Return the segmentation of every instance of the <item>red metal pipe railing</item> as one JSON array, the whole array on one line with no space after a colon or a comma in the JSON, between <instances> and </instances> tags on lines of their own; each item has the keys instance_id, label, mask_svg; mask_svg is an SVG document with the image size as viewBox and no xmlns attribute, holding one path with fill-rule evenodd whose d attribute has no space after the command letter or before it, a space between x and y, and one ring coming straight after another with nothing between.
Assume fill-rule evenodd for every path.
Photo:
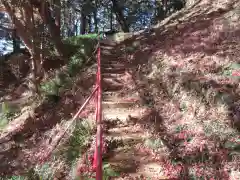
<instances>
[{"instance_id":1,"label":"red metal pipe railing","mask_svg":"<svg viewBox=\"0 0 240 180\"><path fill-rule=\"evenodd\" d=\"M102 121L102 96L101 77L101 49L99 45L97 53L97 63L98 67L97 74L97 80L98 90L96 100L97 100L96 117L97 128L96 141L96 147L94 155L94 159L93 168L97 169L96 170L96 180L102 180L103 175L102 170L102 148L103 144L102 131L102 125L101 127Z\"/></svg>"},{"instance_id":2,"label":"red metal pipe railing","mask_svg":"<svg viewBox=\"0 0 240 180\"><path fill-rule=\"evenodd\" d=\"M97 64L96 83L96 89L95 89L93 94L91 94L91 97L96 93L95 95L96 111L95 110L96 116L97 131L96 136L96 144L95 149L93 162L92 167L93 170L96 171L96 180L102 180L103 178L102 158L103 150L103 142L102 124L102 95L101 76L101 49L98 43L97 54ZM88 101L83 104L87 103L86 104L90 101ZM81 113L78 113L78 117L79 115ZM76 116L75 114L74 118Z\"/></svg>"}]
</instances>

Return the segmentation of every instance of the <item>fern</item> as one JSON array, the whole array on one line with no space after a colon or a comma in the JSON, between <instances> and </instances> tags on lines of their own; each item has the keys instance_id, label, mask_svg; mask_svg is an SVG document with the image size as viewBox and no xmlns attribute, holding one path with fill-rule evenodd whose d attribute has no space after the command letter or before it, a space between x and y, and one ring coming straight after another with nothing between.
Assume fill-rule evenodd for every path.
<instances>
[{"instance_id":1,"label":"fern","mask_svg":"<svg viewBox=\"0 0 240 180\"><path fill-rule=\"evenodd\" d=\"M104 164L103 167L103 180L108 180L112 177L116 177L120 176L120 174L112 169L110 164Z\"/></svg>"}]
</instances>

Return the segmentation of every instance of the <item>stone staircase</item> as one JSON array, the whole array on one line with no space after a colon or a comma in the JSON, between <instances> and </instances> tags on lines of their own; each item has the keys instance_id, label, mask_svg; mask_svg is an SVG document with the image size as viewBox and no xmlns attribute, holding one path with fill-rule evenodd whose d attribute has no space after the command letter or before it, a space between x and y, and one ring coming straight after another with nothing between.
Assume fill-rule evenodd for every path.
<instances>
[{"instance_id":1,"label":"stone staircase","mask_svg":"<svg viewBox=\"0 0 240 180\"><path fill-rule=\"evenodd\" d=\"M138 179L143 176L155 178L156 174L162 168L155 163L149 164L149 160L147 155L138 151L138 147L143 146L144 142L149 136L136 121L139 121L146 110L146 107L142 106L141 100L136 90L133 80L130 78L126 78L128 69L127 61L124 57L124 52L115 46L106 44L101 45L102 52L101 56L102 70L103 103L102 101L103 109L103 119L106 124L114 124L107 128L107 132L104 133L104 137L111 142L117 142L118 146L110 147L110 154L107 159L103 159L112 165L116 171L122 172L125 174L114 179Z\"/></svg>"},{"instance_id":2,"label":"stone staircase","mask_svg":"<svg viewBox=\"0 0 240 180\"><path fill-rule=\"evenodd\" d=\"M117 51L113 45L108 45L104 44L101 46L102 52L101 56L102 62L102 68L101 66L102 74L103 100L103 110L104 110L103 114L105 119L115 119L121 116L125 115L126 118L134 111L132 110L139 111L135 108L140 104L140 100L138 94L135 90L133 82L124 80L126 75L127 70L128 72L127 64L125 60L122 55L123 55L123 51ZM124 120L125 119L119 119Z\"/></svg>"}]
</instances>

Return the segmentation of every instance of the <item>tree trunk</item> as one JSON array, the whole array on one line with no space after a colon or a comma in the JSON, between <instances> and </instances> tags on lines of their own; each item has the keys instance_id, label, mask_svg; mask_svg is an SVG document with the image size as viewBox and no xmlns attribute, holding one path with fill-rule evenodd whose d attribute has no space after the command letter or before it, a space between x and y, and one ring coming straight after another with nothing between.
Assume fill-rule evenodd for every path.
<instances>
[{"instance_id":1,"label":"tree trunk","mask_svg":"<svg viewBox=\"0 0 240 180\"><path fill-rule=\"evenodd\" d=\"M64 57L65 54L64 45L62 41L60 36L59 35L59 29L56 25L54 20L51 15L50 10L50 6L48 2L42 1L41 7L39 11L40 14L44 22L48 27L52 40L54 44L59 55Z\"/></svg>"},{"instance_id":2,"label":"tree trunk","mask_svg":"<svg viewBox=\"0 0 240 180\"><path fill-rule=\"evenodd\" d=\"M68 27L67 33L68 35L66 36L71 37L72 35L72 26L71 28L72 22L72 13L69 12L68 15L69 20L68 18L68 24L67 29Z\"/></svg>"},{"instance_id":3,"label":"tree trunk","mask_svg":"<svg viewBox=\"0 0 240 180\"><path fill-rule=\"evenodd\" d=\"M155 16L154 21L158 23L164 19L165 17L164 2L165 4L166 0L155 0ZM166 6L165 7L166 9Z\"/></svg>"},{"instance_id":4,"label":"tree trunk","mask_svg":"<svg viewBox=\"0 0 240 180\"><path fill-rule=\"evenodd\" d=\"M44 48L45 36L45 27L43 23L40 27L41 36L40 37L40 57L39 55L40 59L40 66L43 72L43 76L45 76L45 72L43 67L44 59L44 50L43 46Z\"/></svg>"},{"instance_id":5,"label":"tree trunk","mask_svg":"<svg viewBox=\"0 0 240 180\"><path fill-rule=\"evenodd\" d=\"M67 35L67 19L66 21L67 14L67 10L65 9L67 9L65 1L63 1L63 37L66 37Z\"/></svg>"},{"instance_id":6,"label":"tree trunk","mask_svg":"<svg viewBox=\"0 0 240 180\"><path fill-rule=\"evenodd\" d=\"M77 13L75 16L74 22L74 26L75 36L78 36L79 34L79 20L75 17L77 17Z\"/></svg>"},{"instance_id":7,"label":"tree trunk","mask_svg":"<svg viewBox=\"0 0 240 180\"><path fill-rule=\"evenodd\" d=\"M162 0L162 4L163 14L163 19L166 18L167 12L167 0Z\"/></svg>"},{"instance_id":8,"label":"tree trunk","mask_svg":"<svg viewBox=\"0 0 240 180\"><path fill-rule=\"evenodd\" d=\"M32 51L32 81L34 85L34 93L39 94L39 92L37 80L37 76L38 76L40 72L38 72L39 67L40 65L40 55L37 50L37 47L35 41L36 43L36 35L35 22L34 18L33 5L31 8L31 17L32 29L31 29L33 33L32 34L32 48L33 46ZM37 63L38 61L39 63Z\"/></svg>"},{"instance_id":9,"label":"tree trunk","mask_svg":"<svg viewBox=\"0 0 240 180\"><path fill-rule=\"evenodd\" d=\"M129 26L125 18L123 13L123 9L119 7L119 5L117 1L118 0L111 0L112 2L113 7L112 5L112 7L114 12L116 15L116 17L121 27L124 32L129 32L130 30L129 31Z\"/></svg>"},{"instance_id":10,"label":"tree trunk","mask_svg":"<svg viewBox=\"0 0 240 180\"><path fill-rule=\"evenodd\" d=\"M14 29L12 31L12 36L13 48L13 52L18 52L20 49L20 40L17 34L17 31L15 25L15 21L14 23L15 19L13 16L12 18ZM15 10L14 13L15 15Z\"/></svg>"},{"instance_id":11,"label":"tree trunk","mask_svg":"<svg viewBox=\"0 0 240 180\"><path fill-rule=\"evenodd\" d=\"M13 29L12 33L13 47L13 52L19 52L20 48L20 38L18 37L16 28L14 29Z\"/></svg>"},{"instance_id":12,"label":"tree trunk","mask_svg":"<svg viewBox=\"0 0 240 180\"><path fill-rule=\"evenodd\" d=\"M61 1L59 0L54 0L55 10L55 22L57 29L59 38L60 36L61 38Z\"/></svg>"},{"instance_id":13,"label":"tree trunk","mask_svg":"<svg viewBox=\"0 0 240 180\"><path fill-rule=\"evenodd\" d=\"M96 9L93 13L94 19L94 30L96 34L98 31L98 22L97 15L97 11Z\"/></svg>"},{"instance_id":14,"label":"tree trunk","mask_svg":"<svg viewBox=\"0 0 240 180\"><path fill-rule=\"evenodd\" d=\"M76 19L74 22L74 35L77 36L78 34L78 23Z\"/></svg>"},{"instance_id":15,"label":"tree trunk","mask_svg":"<svg viewBox=\"0 0 240 180\"><path fill-rule=\"evenodd\" d=\"M29 31L27 31L26 25L21 22L16 16L14 12L14 10L12 6L8 1L2 0L2 4L3 4L6 10L6 11L9 15L10 16L15 27L19 36L22 40L28 49L31 50L32 48L31 38L29 38Z\"/></svg>"},{"instance_id":16,"label":"tree trunk","mask_svg":"<svg viewBox=\"0 0 240 180\"><path fill-rule=\"evenodd\" d=\"M84 13L81 13L81 23L80 30L80 34L82 34L82 35L86 33L86 25L87 21L86 17Z\"/></svg>"},{"instance_id":17,"label":"tree trunk","mask_svg":"<svg viewBox=\"0 0 240 180\"><path fill-rule=\"evenodd\" d=\"M110 9L110 29L112 32L113 28L113 12L111 7Z\"/></svg>"},{"instance_id":18,"label":"tree trunk","mask_svg":"<svg viewBox=\"0 0 240 180\"><path fill-rule=\"evenodd\" d=\"M89 15L88 18L88 33L91 33L92 31L92 26L91 15Z\"/></svg>"},{"instance_id":19,"label":"tree trunk","mask_svg":"<svg viewBox=\"0 0 240 180\"><path fill-rule=\"evenodd\" d=\"M93 15L94 25L94 32L97 33L98 33L98 20L97 16L98 8L98 0L92 0L92 2L94 5Z\"/></svg>"}]
</instances>

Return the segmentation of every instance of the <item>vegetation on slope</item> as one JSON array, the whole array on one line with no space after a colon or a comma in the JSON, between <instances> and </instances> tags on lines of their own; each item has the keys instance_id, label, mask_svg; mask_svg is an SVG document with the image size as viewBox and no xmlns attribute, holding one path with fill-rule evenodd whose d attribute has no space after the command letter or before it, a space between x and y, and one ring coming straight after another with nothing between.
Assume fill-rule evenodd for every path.
<instances>
[{"instance_id":1,"label":"vegetation on slope","mask_svg":"<svg viewBox=\"0 0 240 180\"><path fill-rule=\"evenodd\" d=\"M97 43L97 35L95 34L87 34L89 35L84 35L66 38L64 42L66 45L66 47L70 47L72 52L70 52L71 56L70 56L67 64L66 67L56 71L52 77L41 83L41 88L44 93L48 95L59 95L61 89L65 89L67 87L71 87L73 78L78 74L80 74L83 69L87 64L88 66L93 64L95 59L95 51Z\"/></svg>"},{"instance_id":2,"label":"vegetation on slope","mask_svg":"<svg viewBox=\"0 0 240 180\"><path fill-rule=\"evenodd\" d=\"M63 102L56 98L56 96L60 98L61 94L64 93L69 92L73 86L78 80L77 74L81 74L84 69L84 67L89 66L94 63L95 56L94 51L96 43L96 37L91 36L83 36L73 37L65 40L65 42L68 46L75 47L75 51L70 58L68 64L64 67L53 71L47 79L41 83L41 88L44 96L48 98L34 109L34 113L37 113L39 118L43 119L46 113L50 112L52 108L48 104L54 103L57 107L54 111L61 113L59 107L63 105L63 110L65 111ZM47 179L52 178L44 176L49 176L60 167L61 171L64 166L70 167L74 164L72 163L79 158L79 152L84 144L84 141L87 141L90 135L90 127L82 125L82 120L76 120L78 122L72 135L73 136L69 135L70 141L67 142L71 144L63 146L62 150L62 154L67 154L63 155L53 156L53 161L49 164L48 162L42 165L37 165L35 169L30 170L30 174L28 178ZM15 133L19 135L24 136L24 132L23 128L27 132L30 127L31 130L31 121L37 121L28 116L25 118L23 110L19 115L9 107L7 102L3 102L1 110L1 128L3 128L5 134L8 134L4 127L12 120L14 121L6 128L10 129L10 133L14 135ZM57 117L57 121L53 123L61 123L57 125L55 127L59 126L63 126L59 131L63 131L67 122L62 119L65 118L70 118L63 114ZM52 138L48 134L47 130L45 135L41 134L41 138ZM24 149L19 147L19 143L23 143L15 141L16 146L20 151ZM17 123L21 123L22 125L11 128L9 128ZM50 108L45 112L40 109L46 107ZM54 121L50 118L55 118L50 116L48 121ZM75 112L76 108L75 106L71 112ZM17 179L25 177L14 177L11 179L17 178ZM6 137L12 138L10 134ZM32 141L27 139L26 139L23 141ZM43 139L43 142L48 140L47 139ZM78 92L79 95L84 92ZM56 164L56 161L60 163L61 164ZM36 173L41 173L39 174L36 177ZM17 119L13 117L17 115ZM69 163L64 164L65 161ZM15 122L18 119L19 122ZM3 133L1 137L3 139ZM66 160L60 160L65 158ZM70 171L69 167L67 171ZM34 130L32 133L35 134ZM77 151L72 150L76 149ZM62 165L62 167L58 166Z\"/></svg>"},{"instance_id":3,"label":"vegetation on slope","mask_svg":"<svg viewBox=\"0 0 240 180\"><path fill-rule=\"evenodd\" d=\"M175 21L170 19L167 24L164 24L164 31L156 29L148 35L144 35L133 38L125 44L126 48L131 48L134 42L140 44L138 50L129 51L128 55L133 65L135 81L138 87L139 94L145 99L145 103L155 110L155 115L148 113L142 122L143 127L149 127L155 134L152 140L147 141L145 145L155 150L156 153L165 151L163 164L169 177L173 177L181 179L236 179L240 178L239 160L240 156L239 145L240 140L239 127L240 121L239 100L240 89L239 34L238 29L240 20L239 11L239 3L229 2L229 4L223 8L216 9L215 5L205 4L191 9L191 13L195 12L194 15L188 16L186 10L177 15L179 19ZM153 115L156 121L151 121ZM159 156L163 156L161 152Z\"/></svg>"},{"instance_id":4,"label":"vegetation on slope","mask_svg":"<svg viewBox=\"0 0 240 180\"><path fill-rule=\"evenodd\" d=\"M239 109L239 79L238 75L239 63L239 10L239 5L232 1L228 3L226 7L217 8L213 1L206 4L197 3L192 7L176 13L153 30L144 35L138 35L123 43L129 63L128 67L133 74L137 90L150 110L136 123L141 125L145 133L152 133L152 137L146 140L142 150L148 151L152 159L163 167L162 171L168 178L189 179L239 179L239 162L240 156L239 149L239 120L240 116ZM95 72L90 77L78 71L85 66L92 64L88 60L94 50L96 42L96 35L80 36L66 39L65 44L72 47L73 52L67 66L49 74L41 86L44 95L54 99L48 99L32 110L28 111L16 119L12 119L12 111L3 104L2 121L4 125L11 121L6 130L10 132L5 136L6 132L2 132L0 145L3 150L4 158L0 156L0 170L6 177L18 171L25 172L27 175L10 177L8 179L36 179L67 178L74 179L74 172L77 159L85 153L88 155L88 145L95 128L88 125L89 119L78 119L72 132L67 133L60 145L48 161L43 164L39 164L39 156L46 154L48 148L54 145L55 139L68 124L72 114L81 103L94 82ZM111 174L106 177L115 176L110 166L106 164L105 170Z\"/></svg>"},{"instance_id":5,"label":"vegetation on slope","mask_svg":"<svg viewBox=\"0 0 240 180\"><path fill-rule=\"evenodd\" d=\"M54 142L57 141L54 137L64 131L70 121L65 118L71 118L71 116L65 114L69 112L72 113L79 107L68 107L65 106L65 99L70 100L65 97L65 94L70 94L74 98L71 91L83 78L79 77L90 66L95 63L95 51L97 43L97 34L88 34L90 35L78 36L64 39L65 47L72 47L74 51L69 59L68 64L59 69L52 70L47 78L41 82L41 93L46 100L38 102L41 104L34 108L34 113L49 126L49 122L54 120L52 129L47 129L43 131L44 127L36 126L35 128L42 131L39 138L42 140L38 143L33 142L35 147L28 147L33 149L39 146L37 157L37 161L23 171L24 175L20 176L4 177L12 180L17 179L42 179L65 178L76 179L76 166L78 161L84 154L88 154L87 149L92 140L93 133L95 128L93 123L87 119L77 119L73 125L71 125L66 134L60 142L60 144L55 151L51 153L49 159L43 163L39 163L38 159L45 156L47 152L44 146L54 146ZM37 121L27 115L27 119L24 115L21 119L22 114L16 114L6 103L2 103L1 127L4 128L12 120L11 124L6 128L10 129L10 134L6 136L12 138L13 135L17 136L21 136L15 143L16 148L20 151L24 151L26 147L22 148L20 144L25 144L32 141L31 139L25 139L24 134L31 129L31 121ZM104 178L107 179L111 176L115 176L115 173L108 164L104 164ZM9 128L17 123L13 116L19 117L18 120L22 124L19 132L19 125L13 128ZM85 96L85 92L80 91L74 94L78 96ZM59 115L49 115L45 121L46 114L59 113ZM91 179L87 171L86 178ZM72 99L73 103L75 105L76 100ZM91 71L92 74L95 75L95 71ZM46 111L41 112L43 107ZM94 84L89 84L89 89L92 85ZM85 85L87 90L89 90L87 86ZM55 108L51 105L57 106ZM8 131L4 131L5 134ZM81 103L83 99L81 98ZM33 129L33 134L35 134Z\"/></svg>"}]
</instances>

